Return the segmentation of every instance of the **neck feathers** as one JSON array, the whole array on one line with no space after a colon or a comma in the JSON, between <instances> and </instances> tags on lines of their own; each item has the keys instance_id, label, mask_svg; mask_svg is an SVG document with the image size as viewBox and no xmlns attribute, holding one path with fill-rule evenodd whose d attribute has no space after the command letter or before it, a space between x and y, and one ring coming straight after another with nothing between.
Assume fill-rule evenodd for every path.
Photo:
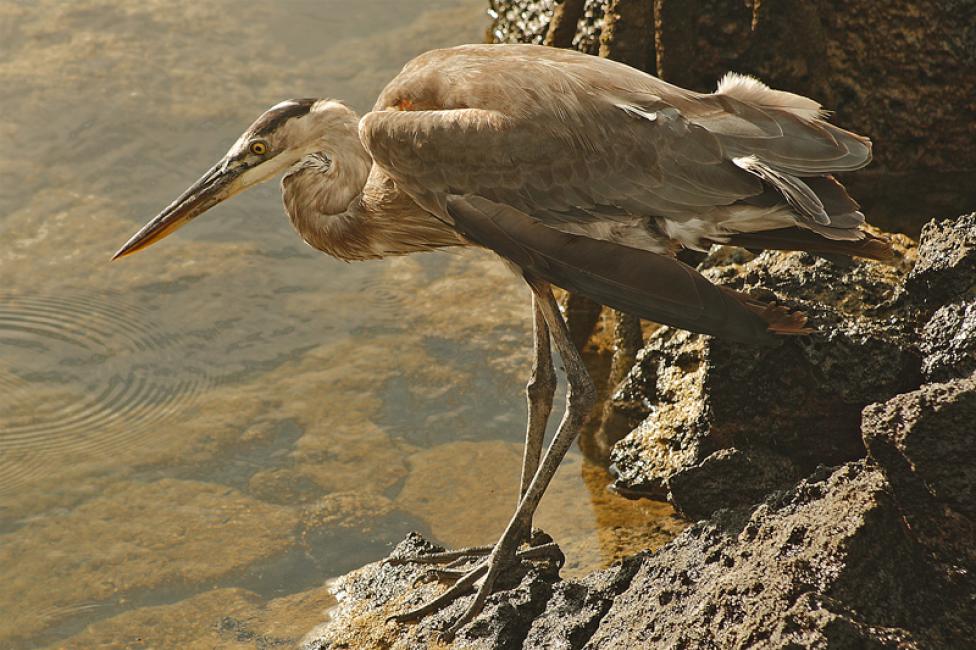
<instances>
[{"instance_id":1,"label":"neck feathers","mask_svg":"<svg viewBox=\"0 0 976 650\"><path fill-rule=\"evenodd\" d=\"M354 145L348 142L340 155L335 148L306 156L281 180L285 209L294 227L309 245L334 257L348 261L373 259L464 244L456 232L421 208L407 195L399 191L382 170L374 166L357 136Z\"/></svg>"}]
</instances>

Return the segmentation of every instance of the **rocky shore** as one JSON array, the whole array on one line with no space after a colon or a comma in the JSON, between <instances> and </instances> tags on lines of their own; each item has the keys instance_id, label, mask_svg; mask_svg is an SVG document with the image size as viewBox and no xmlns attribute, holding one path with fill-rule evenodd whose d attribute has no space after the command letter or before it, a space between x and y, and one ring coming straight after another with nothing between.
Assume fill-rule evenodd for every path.
<instances>
[{"instance_id":1,"label":"rocky shore","mask_svg":"<svg viewBox=\"0 0 976 650\"><path fill-rule=\"evenodd\" d=\"M785 339L772 350L757 350L667 328L655 331L612 403L636 426L612 451L617 490L632 496L665 497L695 523L656 553L644 552L578 580L561 580L555 566L536 566L492 596L484 613L462 631L454 645L475 648L782 647L974 648L976 633L976 415L976 214L926 224L917 247L909 238L895 237L901 260L892 266L790 253L751 254L740 249L718 248L700 265L715 280L807 311L818 333L806 338ZM410 627L386 622L386 617L433 594L441 587L424 579L424 568L379 563L345 575L334 587L339 603L331 618L306 641L306 648L431 647L438 629L459 612L465 601ZM393 556L431 547L428 541L411 534L393 552Z\"/></svg>"}]
</instances>

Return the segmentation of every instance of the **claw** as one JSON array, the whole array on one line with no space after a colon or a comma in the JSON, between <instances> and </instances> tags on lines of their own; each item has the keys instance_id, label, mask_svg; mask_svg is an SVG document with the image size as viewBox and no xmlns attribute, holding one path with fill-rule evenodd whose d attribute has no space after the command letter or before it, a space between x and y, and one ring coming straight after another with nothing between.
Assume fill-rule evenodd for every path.
<instances>
[{"instance_id":1,"label":"claw","mask_svg":"<svg viewBox=\"0 0 976 650\"><path fill-rule=\"evenodd\" d=\"M387 618L386 622L394 622L398 623L413 622L431 613L438 611L451 604L455 599L469 591L477 580L488 568L488 564L484 563L460 577L448 590L421 606Z\"/></svg>"}]
</instances>

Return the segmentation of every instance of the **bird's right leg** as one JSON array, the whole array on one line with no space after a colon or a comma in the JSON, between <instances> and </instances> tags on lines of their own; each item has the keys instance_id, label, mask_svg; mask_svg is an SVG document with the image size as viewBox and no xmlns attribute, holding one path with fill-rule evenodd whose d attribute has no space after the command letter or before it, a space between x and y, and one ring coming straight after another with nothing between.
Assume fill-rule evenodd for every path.
<instances>
[{"instance_id":1,"label":"bird's right leg","mask_svg":"<svg viewBox=\"0 0 976 650\"><path fill-rule=\"evenodd\" d=\"M487 559L462 574L451 587L425 604L387 619L400 623L414 621L446 607L468 592L475 590L475 596L465 610L441 635L442 640L449 642L459 630L481 612L499 577L519 566L519 545L537 507L559 466L578 434L595 399L595 389L582 358L571 337L548 284L526 277L536 295L565 368L568 385L565 411L559 426L509 524Z\"/></svg>"},{"instance_id":2,"label":"bird's right leg","mask_svg":"<svg viewBox=\"0 0 976 650\"><path fill-rule=\"evenodd\" d=\"M532 479L538 468L544 441L547 424L551 413L557 381L552 356L550 333L538 297L533 292L533 344L534 358L531 376L526 386L527 408L527 423L519 495L519 501L524 496ZM452 550L436 553L429 553L389 559L388 563L399 564L412 563L435 564L448 564L489 555L493 549L493 544ZM531 518L523 532L523 539L530 542L529 555L524 558L538 557L542 548L558 554L558 549L545 538L540 538L539 543L530 538ZM447 577L452 572L433 570L432 575Z\"/></svg>"}]
</instances>

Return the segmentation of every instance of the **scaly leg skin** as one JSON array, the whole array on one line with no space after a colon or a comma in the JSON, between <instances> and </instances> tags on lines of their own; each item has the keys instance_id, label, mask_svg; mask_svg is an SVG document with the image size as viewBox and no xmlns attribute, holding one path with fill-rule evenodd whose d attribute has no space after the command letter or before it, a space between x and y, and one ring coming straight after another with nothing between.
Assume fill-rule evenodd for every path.
<instances>
[{"instance_id":1,"label":"scaly leg skin","mask_svg":"<svg viewBox=\"0 0 976 650\"><path fill-rule=\"evenodd\" d=\"M551 411L557 381L553 364L550 343L549 329L539 303L539 299L533 290L533 307L534 313L533 336L534 359L531 377L526 387L528 414L519 496L519 501L524 496L531 480L537 471L544 441L546 427ZM409 563L430 564L445 564L468 561L488 556L494 547L489 545L450 550L436 553L425 553L387 560L388 564L400 565ZM521 538L531 537L531 517Z\"/></svg>"},{"instance_id":2,"label":"scaly leg skin","mask_svg":"<svg viewBox=\"0 0 976 650\"><path fill-rule=\"evenodd\" d=\"M547 425L551 413L557 381L553 365L549 331L539 298L533 289L533 336L534 360L531 377L526 387L528 417L519 495L519 502L525 495L531 481L538 469ZM531 521L526 532L531 528Z\"/></svg>"},{"instance_id":3,"label":"scaly leg skin","mask_svg":"<svg viewBox=\"0 0 976 650\"><path fill-rule=\"evenodd\" d=\"M440 636L448 643L460 629L480 613L500 574L516 565L518 561L517 551L523 531L527 530L540 500L562 460L577 436L588 412L595 400L595 389L579 353L574 345L548 285L526 278L536 297L536 304L544 317L566 370L568 383L566 409L557 431L526 490L512 519L487 559L463 575L446 591L423 606L390 618L397 622L413 621L447 606L478 585L475 597L463 614Z\"/></svg>"}]
</instances>

